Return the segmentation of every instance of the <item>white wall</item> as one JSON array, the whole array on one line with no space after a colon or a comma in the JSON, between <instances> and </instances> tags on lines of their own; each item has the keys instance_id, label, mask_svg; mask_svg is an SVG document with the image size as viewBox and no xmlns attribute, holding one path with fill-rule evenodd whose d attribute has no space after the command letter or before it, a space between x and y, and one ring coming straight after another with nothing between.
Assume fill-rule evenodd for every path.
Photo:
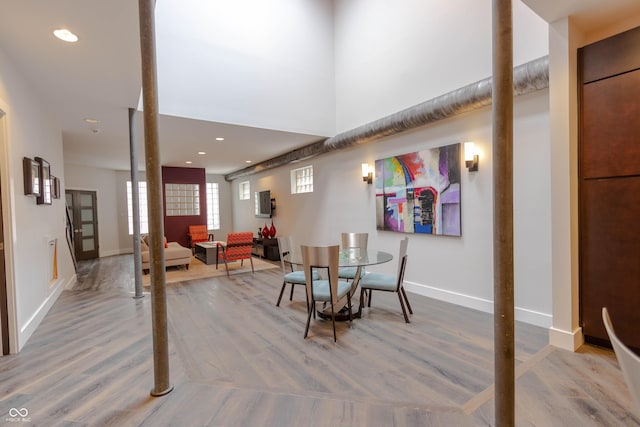
<instances>
[{"instance_id":1,"label":"white wall","mask_svg":"<svg viewBox=\"0 0 640 427\"><path fill-rule=\"evenodd\" d=\"M206 2L195 0L170 1L160 0L156 4L159 105L161 114L309 134L331 135L335 132L333 62L332 1L251 0L240 0L225 2Z\"/></svg>"},{"instance_id":2,"label":"white wall","mask_svg":"<svg viewBox=\"0 0 640 427\"><path fill-rule=\"evenodd\" d=\"M239 201L237 195L239 179L233 182L234 222L236 229L256 231L265 221L254 216L253 192L270 189L276 199L276 213L273 219L279 235L292 235L298 244L338 244L343 231L369 232L369 246L397 253L399 241L404 234L375 230L375 187L362 182L360 164L366 161L372 164L376 159L468 140L474 141L481 152L479 172L469 173L462 165L462 238L409 234L409 260L405 278L408 290L485 311L491 311L493 298L492 252L493 230L491 127L491 110L487 109L458 117L357 148L339 151L249 177L252 201ZM515 294L517 319L547 327L551 325L551 315L549 177L549 139L548 90L515 99L514 168L517 172L514 180ZM290 170L309 164L314 167L314 193L290 195ZM398 264L388 263L371 269L394 274Z\"/></svg>"},{"instance_id":3,"label":"white wall","mask_svg":"<svg viewBox=\"0 0 640 427\"><path fill-rule=\"evenodd\" d=\"M99 249L99 256L103 257L127 253L126 248L132 248L132 238L128 236L127 228L126 191L125 183L130 175L124 172L72 164L66 164L65 169L66 188L70 190L78 190L95 191L97 198L98 231Z\"/></svg>"},{"instance_id":4,"label":"white wall","mask_svg":"<svg viewBox=\"0 0 640 427\"><path fill-rule=\"evenodd\" d=\"M432 0L404 0L401 7L396 3L385 0L337 0L335 8L335 54L337 131L342 132L491 76L491 38L492 32L491 1L465 0L444 2ZM548 25L518 0L513 2L514 64L518 65L548 54Z\"/></svg>"},{"instance_id":5,"label":"white wall","mask_svg":"<svg viewBox=\"0 0 640 427\"><path fill-rule=\"evenodd\" d=\"M0 48L0 109L5 114L5 134L0 141L4 141L0 154L5 251L12 335L11 340L11 351L15 352L22 348L66 285L75 280L75 272L65 236L65 212L64 197L52 200L52 205L37 205L34 197L24 195L22 161L23 157L41 157L50 162L52 174L61 179L61 190L65 187L61 129L52 121L50 113L42 108L43 103L30 88L31 86L13 66L10 58ZM57 239L58 280L50 282L48 261L49 257L48 241Z\"/></svg>"}]
</instances>

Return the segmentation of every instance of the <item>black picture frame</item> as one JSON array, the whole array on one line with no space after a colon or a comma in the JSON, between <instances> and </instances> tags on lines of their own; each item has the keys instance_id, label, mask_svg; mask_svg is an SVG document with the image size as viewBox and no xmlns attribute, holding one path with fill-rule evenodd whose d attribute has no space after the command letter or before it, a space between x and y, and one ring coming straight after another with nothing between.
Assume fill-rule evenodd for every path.
<instances>
[{"instance_id":1,"label":"black picture frame","mask_svg":"<svg viewBox=\"0 0 640 427\"><path fill-rule=\"evenodd\" d=\"M44 159L40 157L35 157L34 160L39 163L40 169L40 194L36 197L36 201L38 205L43 204L48 205L52 205L52 190L50 168L50 163Z\"/></svg>"},{"instance_id":2,"label":"black picture frame","mask_svg":"<svg viewBox=\"0 0 640 427\"><path fill-rule=\"evenodd\" d=\"M40 164L32 158L23 157L23 169L24 191L24 195L32 195L37 197L40 196Z\"/></svg>"}]
</instances>

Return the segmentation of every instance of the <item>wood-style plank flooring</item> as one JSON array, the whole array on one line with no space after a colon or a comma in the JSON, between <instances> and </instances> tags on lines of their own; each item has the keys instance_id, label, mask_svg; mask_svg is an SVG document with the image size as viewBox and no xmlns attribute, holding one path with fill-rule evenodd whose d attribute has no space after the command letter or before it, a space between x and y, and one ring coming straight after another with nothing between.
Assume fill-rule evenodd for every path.
<instances>
[{"instance_id":1,"label":"wood-style plank flooring","mask_svg":"<svg viewBox=\"0 0 640 427\"><path fill-rule=\"evenodd\" d=\"M280 307L274 306L282 282L280 269L171 284L167 286L171 382L175 390L163 397L150 397L153 380L150 298L132 299L133 275L132 256L125 255L81 263L77 289L65 291L20 354L0 358L0 425L17 425L9 415L10 408L27 408L29 425L52 426L493 426L493 316L409 293L414 312L409 325L404 322L396 294L375 293L372 308L364 310L363 318L337 324L338 342L333 343L331 321L312 320L308 339L303 339L306 316L303 288L297 287L293 301L288 300L288 287ZM516 327L516 425L521 426L640 426L613 351L586 345L574 353L548 346L546 329L518 323Z\"/></svg>"}]
</instances>

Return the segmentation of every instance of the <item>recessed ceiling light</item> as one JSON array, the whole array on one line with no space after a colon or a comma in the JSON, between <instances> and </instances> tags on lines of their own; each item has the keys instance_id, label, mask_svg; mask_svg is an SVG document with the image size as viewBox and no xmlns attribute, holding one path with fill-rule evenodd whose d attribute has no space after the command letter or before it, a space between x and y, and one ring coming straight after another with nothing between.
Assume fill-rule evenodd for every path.
<instances>
[{"instance_id":1,"label":"recessed ceiling light","mask_svg":"<svg viewBox=\"0 0 640 427\"><path fill-rule=\"evenodd\" d=\"M191 164L194 162L190 161L185 161L186 164Z\"/></svg>"},{"instance_id":2,"label":"recessed ceiling light","mask_svg":"<svg viewBox=\"0 0 640 427\"><path fill-rule=\"evenodd\" d=\"M246 160L245 163L250 163L253 161L249 160Z\"/></svg>"},{"instance_id":3,"label":"recessed ceiling light","mask_svg":"<svg viewBox=\"0 0 640 427\"><path fill-rule=\"evenodd\" d=\"M53 34L58 38L64 41L69 42L77 42L78 40L78 36L73 33L69 30L64 28L60 29L53 30Z\"/></svg>"},{"instance_id":4,"label":"recessed ceiling light","mask_svg":"<svg viewBox=\"0 0 640 427\"><path fill-rule=\"evenodd\" d=\"M215 137L216 141L222 141L225 139L222 137L216 137L216 139Z\"/></svg>"},{"instance_id":5,"label":"recessed ceiling light","mask_svg":"<svg viewBox=\"0 0 640 427\"><path fill-rule=\"evenodd\" d=\"M83 120L87 123L91 124L95 124L99 123L99 121L98 119L90 118L86 118Z\"/></svg>"},{"instance_id":6,"label":"recessed ceiling light","mask_svg":"<svg viewBox=\"0 0 640 427\"><path fill-rule=\"evenodd\" d=\"M199 151L198 154L200 155L204 155L207 153L203 151Z\"/></svg>"}]
</instances>

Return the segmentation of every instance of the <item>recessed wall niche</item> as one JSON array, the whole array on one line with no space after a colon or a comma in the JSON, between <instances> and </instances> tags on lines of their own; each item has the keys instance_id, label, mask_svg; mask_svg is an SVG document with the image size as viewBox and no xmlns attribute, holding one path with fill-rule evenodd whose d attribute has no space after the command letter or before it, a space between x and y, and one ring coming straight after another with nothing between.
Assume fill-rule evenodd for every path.
<instances>
[{"instance_id":1,"label":"recessed wall niche","mask_svg":"<svg viewBox=\"0 0 640 427\"><path fill-rule=\"evenodd\" d=\"M200 199L199 184L181 184L165 183L165 190L166 216L189 216L200 215Z\"/></svg>"}]
</instances>

